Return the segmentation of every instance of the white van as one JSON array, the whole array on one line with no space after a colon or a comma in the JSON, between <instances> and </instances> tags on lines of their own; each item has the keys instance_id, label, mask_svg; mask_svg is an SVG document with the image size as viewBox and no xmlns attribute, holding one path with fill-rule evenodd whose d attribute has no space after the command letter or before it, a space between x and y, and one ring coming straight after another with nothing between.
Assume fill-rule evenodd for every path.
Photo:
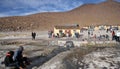
<instances>
[{"instance_id":1,"label":"white van","mask_svg":"<svg viewBox=\"0 0 120 69\"><path fill-rule=\"evenodd\" d=\"M116 34L116 36L120 37L120 31L117 31Z\"/></svg>"}]
</instances>

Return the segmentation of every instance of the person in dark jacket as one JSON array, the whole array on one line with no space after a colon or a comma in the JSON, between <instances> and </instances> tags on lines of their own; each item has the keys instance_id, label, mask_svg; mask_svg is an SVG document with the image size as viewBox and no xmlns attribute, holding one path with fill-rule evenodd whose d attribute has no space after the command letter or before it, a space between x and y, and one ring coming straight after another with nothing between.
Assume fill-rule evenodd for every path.
<instances>
[{"instance_id":1,"label":"person in dark jacket","mask_svg":"<svg viewBox=\"0 0 120 69\"><path fill-rule=\"evenodd\" d=\"M33 37L35 41L36 35L35 31L34 33L34 37Z\"/></svg>"},{"instance_id":2,"label":"person in dark jacket","mask_svg":"<svg viewBox=\"0 0 120 69\"><path fill-rule=\"evenodd\" d=\"M9 51L9 53L8 51L4 60L5 67L7 68L11 68L11 67L15 69L19 69L17 64L16 61L15 63L13 59L14 51Z\"/></svg>"},{"instance_id":3,"label":"person in dark jacket","mask_svg":"<svg viewBox=\"0 0 120 69\"><path fill-rule=\"evenodd\" d=\"M27 57L23 57L23 50L24 50L23 46L19 46L19 47L15 52L14 56L13 57L14 61L17 62L19 67L24 68L25 68L25 64L28 64L29 62Z\"/></svg>"},{"instance_id":4,"label":"person in dark jacket","mask_svg":"<svg viewBox=\"0 0 120 69\"><path fill-rule=\"evenodd\" d=\"M32 39L33 41L34 39L34 32L31 33Z\"/></svg>"},{"instance_id":5,"label":"person in dark jacket","mask_svg":"<svg viewBox=\"0 0 120 69\"><path fill-rule=\"evenodd\" d=\"M14 63L13 58L12 59L14 52L13 51L9 51L9 53L8 51L4 60L5 66L10 66L11 63Z\"/></svg>"},{"instance_id":6,"label":"person in dark jacket","mask_svg":"<svg viewBox=\"0 0 120 69\"><path fill-rule=\"evenodd\" d=\"M35 32L32 32L31 36L32 34L32 40L35 40L36 34Z\"/></svg>"}]
</instances>

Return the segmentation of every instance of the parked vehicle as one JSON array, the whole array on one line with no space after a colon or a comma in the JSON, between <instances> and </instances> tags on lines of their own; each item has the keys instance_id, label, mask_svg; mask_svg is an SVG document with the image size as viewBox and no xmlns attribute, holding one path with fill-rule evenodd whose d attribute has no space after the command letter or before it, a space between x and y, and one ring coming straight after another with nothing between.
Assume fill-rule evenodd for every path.
<instances>
[{"instance_id":1,"label":"parked vehicle","mask_svg":"<svg viewBox=\"0 0 120 69\"><path fill-rule=\"evenodd\" d=\"M117 31L115 35L115 40L119 42L120 42L120 31Z\"/></svg>"}]
</instances>

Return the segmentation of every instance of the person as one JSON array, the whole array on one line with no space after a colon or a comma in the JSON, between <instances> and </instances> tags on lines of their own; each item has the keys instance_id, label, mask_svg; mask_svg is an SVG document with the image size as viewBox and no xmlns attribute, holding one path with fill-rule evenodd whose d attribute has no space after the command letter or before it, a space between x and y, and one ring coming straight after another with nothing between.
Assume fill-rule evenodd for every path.
<instances>
[{"instance_id":1,"label":"person","mask_svg":"<svg viewBox=\"0 0 120 69\"><path fill-rule=\"evenodd\" d=\"M75 37L78 38L79 38L79 33L77 32L75 32Z\"/></svg>"},{"instance_id":2,"label":"person","mask_svg":"<svg viewBox=\"0 0 120 69\"><path fill-rule=\"evenodd\" d=\"M13 60L18 63L19 68L23 69L23 68L27 67L25 66L30 64L28 58L27 57L23 57L23 50L24 50L23 46L19 46L19 47L15 52L14 57L13 55Z\"/></svg>"},{"instance_id":3,"label":"person","mask_svg":"<svg viewBox=\"0 0 120 69\"><path fill-rule=\"evenodd\" d=\"M59 33L57 33L57 38L59 38Z\"/></svg>"},{"instance_id":4,"label":"person","mask_svg":"<svg viewBox=\"0 0 120 69\"><path fill-rule=\"evenodd\" d=\"M109 29L107 29L106 31L108 34Z\"/></svg>"},{"instance_id":5,"label":"person","mask_svg":"<svg viewBox=\"0 0 120 69\"><path fill-rule=\"evenodd\" d=\"M36 33L34 31L34 37L33 37L35 41Z\"/></svg>"},{"instance_id":6,"label":"person","mask_svg":"<svg viewBox=\"0 0 120 69\"><path fill-rule=\"evenodd\" d=\"M109 35L107 33L106 36L105 36L108 41L109 39Z\"/></svg>"},{"instance_id":7,"label":"person","mask_svg":"<svg viewBox=\"0 0 120 69\"><path fill-rule=\"evenodd\" d=\"M48 37L51 38L52 36L52 31L48 31Z\"/></svg>"},{"instance_id":8,"label":"person","mask_svg":"<svg viewBox=\"0 0 120 69\"><path fill-rule=\"evenodd\" d=\"M32 32L32 40L35 40L36 34L35 32Z\"/></svg>"},{"instance_id":9,"label":"person","mask_svg":"<svg viewBox=\"0 0 120 69\"><path fill-rule=\"evenodd\" d=\"M15 60L13 60L14 51L9 51L9 53L8 51L4 60L4 62L6 69L14 68L15 69L19 69L17 63L13 61Z\"/></svg>"},{"instance_id":10,"label":"person","mask_svg":"<svg viewBox=\"0 0 120 69\"><path fill-rule=\"evenodd\" d=\"M90 31L88 31L88 35L90 35Z\"/></svg>"},{"instance_id":11,"label":"person","mask_svg":"<svg viewBox=\"0 0 120 69\"><path fill-rule=\"evenodd\" d=\"M112 31L112 40L116 39L115 38L115 33L116 32Z\"/></svg>"},{"instance_id":12,"label":"person","mask_svg":"<svg viewBox=\"0 0 120 69\"><path fill-rule=\"evenodd\" d=\"M32 39L33 41L34 38L34 33L33 32L31 33Z\"/></svg>"}]
</instances>

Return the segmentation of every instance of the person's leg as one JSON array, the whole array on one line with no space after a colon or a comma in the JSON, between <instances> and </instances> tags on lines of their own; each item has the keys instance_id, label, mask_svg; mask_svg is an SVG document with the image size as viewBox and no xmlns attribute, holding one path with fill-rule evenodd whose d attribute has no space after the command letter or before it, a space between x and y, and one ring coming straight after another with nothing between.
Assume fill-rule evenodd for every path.
<instances>
[{"instance_id":1,"label":"person's leg","mask_svg":"<svg viewBox=\"0 0 120 69\"><path fill-rule=\"evenodd\" d=\"M30 63L27 57L23 57L19 63L20 67L24 69L25 67L26 69L26 66L30 64Z\"/></svg>"},{"instance_id":2,"label":"person's leg","mask_svg":"<svg viewBox=\"0 0 120 69\"><path fill-rule=\"evenodd\" d=\"M33 36L34 41L35 40L35 36Z\"/></svg>"},{"instance_id":3,"label":"person's leg","mask_svg":"<svg viewBox=\"0 0 120 69\"><path fill-rule=\"evenodd\" d=\"M20 68L26 68L25 64L22 62L21 61L19 69Z\"/></svg>"},{"instance_id":4,"label":"person's leg","mask_svg":"<svg viewBox=\"0 0 120 69\"><path fill-rule=\"evenodd\" d=\"M32 41L33 39L33 34L32 36Z\"/></svg>"},{"instance_id":5,"label":"person's leg","mask_svg":"<svg viewBox=\"0 0 120 69\"><path fill-rule=\"evenodd\" d=\"M26 57L23 57L23 62L27 65L31 64L30 63L30 60Z\"/></svg>"}]
</instances>

